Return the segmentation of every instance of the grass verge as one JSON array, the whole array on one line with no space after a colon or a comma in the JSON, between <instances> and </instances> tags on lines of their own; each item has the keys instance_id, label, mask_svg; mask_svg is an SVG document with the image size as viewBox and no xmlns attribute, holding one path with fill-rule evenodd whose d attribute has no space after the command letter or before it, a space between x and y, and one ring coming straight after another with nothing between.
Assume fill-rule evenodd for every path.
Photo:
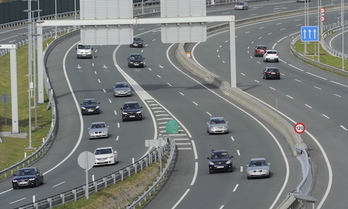
<instances>
[{"instance_id":1,"label":"grass verge","mask_svg":"<svg viewBox=\"0 0 348 209\"><path fill-rule=\"evenodd\" d=\"M29 110L28 87L28 46L17 48L16 52L17 58L17 72L18 94L18 113L19 131L22 133L29 133ZM29 146L29 136L25 138L20 138L2 137L3 143L0 143L0 171L11 166L22 160L26 154L28 156L36 150L26 150ZM41 146L43 140L47 135L50 129L52 118L51 110L46 111L47 103L47 95L45 95L45 104L37 104L37 108L36 110L37 114L35 118L35 109L33 108L34 104L33 98L31 98L31 121L32 127L37 127L32 129L32 141L31 145L33 148L37 148ZM8 54L0 58L0 95L6 94L10 96L11 95L10 70L10 54ZM0 109L0 132L12 132L12 114L11 101L5 104L1 102ZM52 38L45 41L44 46L54 40ZM6 109L6 117L5 114L5 107Z\"/></svg>"}]
</instances>

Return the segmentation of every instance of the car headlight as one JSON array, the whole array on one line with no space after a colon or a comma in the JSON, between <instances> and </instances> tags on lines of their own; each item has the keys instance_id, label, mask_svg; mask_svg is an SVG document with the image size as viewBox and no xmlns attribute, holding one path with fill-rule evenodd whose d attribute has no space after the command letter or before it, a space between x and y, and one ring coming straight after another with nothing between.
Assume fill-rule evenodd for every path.
<instances>
[{"instance_id":1,"label":"car headlight","mask_svg":"<svg viewBox=\"0 0 348 209\"><path fill-rule=\"evenodd\" d=\"M82 109L85 110L86 108L82 106Z\"/></svg>"},{"instance_id":2,"label":"car headlight","mask_svg":"<svg viewBox=\"0 0 348 209\"><path fill-rule=\"evenodd\" d=\"M140 114L141 114L141 111L138 111L135 113Z\"/></svg>"},{"instance_id":3,"label":"car headlight","mask_svg":"<svg viewBox=\"0 0 348 209\"><path fill-rule=\"evenodd\" d=\"M34 178L29 178L29 181L34 181L36 179Z\"/></svg>"},{"instance_id":4,"label":"car headlight","mask_svg":"<svg viewBox=\"0 0 348 209\"><path fill-rule=\"evenodd\" d=\"M17 182L17 180L12 180L12 182Z\"/></svg>"},{"instance_id":5,"label":"car headlight","mask_svg":"<svg viewBox=\"0 0 348 209\"><path fill-rule=\"evenodd\" d=\"M94 107L97 109L99 109L99 106Z\"/></svg>"},{"instance_id":6,"label":"car headlight","mask_svg":"<svg viewBox=\"0 0 348 209\"><path fill-rule=\"evenodd\" d=\"M214 165L214 163L210 161L209 160L209 165Z\"/></svg>"},{"instance_id":7,"label":"car headlight","mask_svg":"<svg viewBox=\"0 0 348 209\"><path fill-rule=\"evenodd\" d=\"M225 163L227 164L231 164L232 162L232 160L229 160Z\"/></svg>"},{"instance_id":8,"label":"car headlight","mask_svg":"<svg viewBox=\"0 0 348 209\"><path fill-rule=\"evenodd\" d=\"M130 60L130 64L133 64L135 62L131 61Z\"/></svg>"}]
</instances>

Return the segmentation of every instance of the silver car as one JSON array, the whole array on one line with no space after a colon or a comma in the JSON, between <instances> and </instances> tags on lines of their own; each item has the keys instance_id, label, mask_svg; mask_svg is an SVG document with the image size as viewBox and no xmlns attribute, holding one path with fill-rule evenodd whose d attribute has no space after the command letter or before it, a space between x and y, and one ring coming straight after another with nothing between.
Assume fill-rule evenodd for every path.
<instances>
[{"instance_id":1,"label":"silver car","mask_svg":"<svg viewBox=\"0 0 348 209\"><path fill-rule=\"evenodd\" d=\"M112 147L99 147L101 148L97 148L94 152L95 158L95 162L94 166L112 164L116 164L118 161L118 155L116 150L114 151Z\"/></svg>"},{"instance_id":2,"label":"silver car","mask_svg":"<svg viewBox=\"0 0 348 209\"><path fill-rule=\"evenodd\" d=\"M237 2L235 5L235 10L248 10L248 3L246 2Z\"/></svg>"},{"instance_id":3,"label":"silver car","mask_svg":"<svg viewBox=\"0 0 348 209\"><path fill-rule=\"evenodd\" d=\"M279 52L278 54L277 50L271 49L273 50L266 50L265 54L263 56L263 61L266 62L270 62L274 61L275 62L279 62Z\"/></svg>"},{"instance_id":4,"label":"silver car","mask_svg":"<svg viewBox=\"0 0 348 209\"><path fill-rule=\"evenodd\" d=\"M207 133L211 134L214 133L228 133L229 131L228 125L228 121L227 121L222 117L211 117L207 123Z\"/></svg>"},{"instance_id":5,"label":"silver car","mask_svg":"<svg viewBox=\"0 0 348 209\"><path fill-rule=\"evenodd\" d=\"M247 166L247 171L246 169L248 179L253 178L265 177L269 178L271 175L270 167L270 163L267 163L266 159L264 158L252 158Z\"/></svg>"},{"instance_id":6,"label":"silver car","mask_svg":"<svg viewBox=\"0 0 348 209\"><path fill-rule=\"evenodd\" d=\"M114 86L113 87L113 95L114 97L123 96L131 96L132 92L131 94L131 89L130 85L126 82L116 82Z\"/></svg>"},{"instance_id":7,"label":"silver car","mask_svg":"<svg viewBox=\"0 0 348 209\"><path fill-rule=\"evenodd\" d=\"M109 136L109 126L107 126L105 122L93 122L88 129L89 129L89 137L90 139L97 138L108 138Z\"/></svg>"}]
</instances>

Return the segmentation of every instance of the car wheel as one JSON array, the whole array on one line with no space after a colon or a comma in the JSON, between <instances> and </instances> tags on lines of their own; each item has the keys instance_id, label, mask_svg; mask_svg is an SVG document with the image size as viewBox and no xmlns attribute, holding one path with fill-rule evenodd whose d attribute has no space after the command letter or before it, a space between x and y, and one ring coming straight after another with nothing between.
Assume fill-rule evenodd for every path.
<instances>
[{"instance_id":1,"label":"car wheel","mask_svg":"<svg viewBox=\"0 0 348 209\"><path fill-rule=\"evenodd\" d=\"M209 170L209 174L212 174L214 172L211 170Z\"/></svg>"},{"instance_id":2,"label":"car wheel","mask_svg":"<svg viewBox=\"0 0 348 209\"><path fill-rule=\"evenodd\" d=\"M18 189L18 185L13 185L13 189L16 190L14 189Z\"/></svg>"},{"instance_id":3,"label":"car wheel","mask_svg":"<svg viewBox=\"0 0 348 209\"><path fill-rule=\"evenodd\" d=\"M41 185L45 184L44 183L44 177L42 177L42 180L40 184Z\"/></svg>"},{"instance_id":4,"label":"car wheel","mask_svg":"<svg viewBox=\"0 0 348 209\"><path fill-rule=\"evenodd\" d=\"M247 177L248 181L250 178L248 175Z\"/></svg>"},{"instance_id":5,"label":"car wheel","mask_svg":"<svg viewBox=\"0 0 348 209\"><path fill-rule=\"evenodd\" d=\"M125 122L127 120L124 118L122 118L122 121Z\"/></svg>"},{"instance_id":6,"label":"car wheel","mask_svg":"<svg viewBox=\"0 0 348 209\"><path fill-rule=\"evenodd\" d=\"M39 185L39 183L37 179L35 182L35 187L38 187Z\"/></svg>"}]
</instances>

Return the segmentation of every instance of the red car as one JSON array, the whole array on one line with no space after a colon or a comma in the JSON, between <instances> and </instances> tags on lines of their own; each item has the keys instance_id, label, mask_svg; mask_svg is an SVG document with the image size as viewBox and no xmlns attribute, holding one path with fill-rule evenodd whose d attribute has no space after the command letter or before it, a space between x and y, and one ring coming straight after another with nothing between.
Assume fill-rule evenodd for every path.
<instances>
[{"instance_id":1,"label":"red car","mask_svg":"<svg viewBox=\"0 0 348 209\"><path fill-rule=\"evenodd\" d=\"M266 45L257 45L254 50L254 56L257 57L257 56L262 57L266 51L268 49Z\"/></svg>"}]
</instances>

